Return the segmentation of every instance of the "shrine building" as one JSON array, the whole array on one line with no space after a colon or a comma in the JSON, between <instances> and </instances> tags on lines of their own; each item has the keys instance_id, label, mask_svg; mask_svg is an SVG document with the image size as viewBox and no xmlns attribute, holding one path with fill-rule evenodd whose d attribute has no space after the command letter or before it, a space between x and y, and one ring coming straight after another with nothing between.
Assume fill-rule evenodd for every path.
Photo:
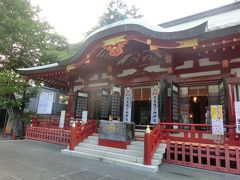
<instances>
[{"instance_id":1,"label":"shrine building","mask_svg":"<svg viewBox=\"0 0 240 180\"><path fill-rule=\"evenodd\" d=\"M153 130L157 123L162 123L162 127L171 131L178 129L175 133L183 130L184 142L201 142L198 138L202 138L202 133L195 137L185 134L185 128L191 131L193 127L197 130L211 132L207 129L211 126L211 105L222 105L222 118L226 140L223 144L235 146L239 149L240 122L236 122L235 107L235 102L240 101L240 1L229 5L157 25L150 25L139 20L123 20L103 27L90 34L83 42L77 53L67 59L51 64L36 67L17 69L19 73L27 78L44 82L45 86L68 91L69 99L66 115L73 118L82 118L82 112L86 110L88 119L103 120L114 120L122 122L134 122L136 129L145 129L148 124ZM198 165L194 166L195 158L188 160L181 154L182 158L178 159L177 150L172 152L171 147L175 147L171 141L167 145L171 149L167 149L166 162L183 165L193 164L192 167L197 167L211 169L222 166L215 162L215 167L210 159L205 165L203 159L198 159ZM229 167L224 167L222 172L240 173L239 154L235 165L230 163ZM171 136L174 141L180 141L180 137ZM166 139L172 140L169 135ZM202 142L207 144L210 140ZM236 167L233 171L228 169ZM210 153L210 149L205 151Z\"/></svg>"}]
</instances>

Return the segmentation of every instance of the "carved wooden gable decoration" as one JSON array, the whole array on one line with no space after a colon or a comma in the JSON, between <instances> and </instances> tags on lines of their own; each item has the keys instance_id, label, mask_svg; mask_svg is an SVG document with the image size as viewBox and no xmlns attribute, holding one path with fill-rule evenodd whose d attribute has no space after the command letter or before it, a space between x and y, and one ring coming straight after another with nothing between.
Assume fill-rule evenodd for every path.
<instances>
[{"instance_id":1,"label":"carved wooden gable decoration","mask_svg":"<svg viewBox=\"0 0 240 180\"><path fill-rule=\"evenodd\" d=\"M123 53L123 48L127 43L127 38L126 40L125 35L121 35L123 36L119 36L109 39L103 41L103 47L108 50L110 56L116 57Z\"/></svg>"}]
</instances>

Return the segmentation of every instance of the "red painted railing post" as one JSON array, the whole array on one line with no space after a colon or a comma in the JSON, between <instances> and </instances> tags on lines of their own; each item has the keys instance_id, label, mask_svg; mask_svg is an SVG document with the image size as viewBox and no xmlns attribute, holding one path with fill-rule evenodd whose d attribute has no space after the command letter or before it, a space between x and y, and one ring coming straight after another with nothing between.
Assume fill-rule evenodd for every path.
<instances>
[{"instance_id":1,"label":"red painted railing post","mask_svg":"<svg viewBox=\"0 0 240 180\"><path fill-rule=\"evenodd\" d=\"M75 121L72 125L71 130L70 139L69 150L74 150L76 139L76 126Z\"/></svg>"},{"instance_id":2,"label":"red painted railing post","mask_svg":"<svg viewBox=\"0 0 240 180\"><path fill-rule=\"evenodd\" d=\"M152 143L151 132L149 127L148 125L144 135L144 165L151 165L151 159Z\"/></svg>"}]
</instances>

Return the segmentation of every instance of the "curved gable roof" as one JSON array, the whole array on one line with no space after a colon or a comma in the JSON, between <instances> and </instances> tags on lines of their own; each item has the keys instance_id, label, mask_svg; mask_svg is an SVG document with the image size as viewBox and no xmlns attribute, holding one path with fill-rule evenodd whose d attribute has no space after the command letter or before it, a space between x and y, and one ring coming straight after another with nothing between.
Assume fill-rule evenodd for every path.
<instances>
[{"instance_id":1,"label":"curved gable roof","mask_svg":"<svg viewBox=\"0 0 240 180\"><path fill-rule=\"evenodd\" d=\"M106 37L120 33L134 32L137 33L144 35L144 36L158 40L172 40L185 39L195 37L200 35L206 32L207 28L207 22L205 22L196 26L184 30L178 31L170 31L166 29L156 26L150 25L139 20L135 20L131 19L133 20L125 20L116 22L98 29L88 36L83 42L79 50L76 54L69 58L65 60L54 63L54 65L47 65L29 68L24 68L18 69L16 70L23 74L28 73L26 74L31 73L35 71L42 72L47 72L51 70L56 70L63 69L63 67L73 62L77 59L80 58L87 48L96 41L103 39Z\"/></svg>"}]
</instances>

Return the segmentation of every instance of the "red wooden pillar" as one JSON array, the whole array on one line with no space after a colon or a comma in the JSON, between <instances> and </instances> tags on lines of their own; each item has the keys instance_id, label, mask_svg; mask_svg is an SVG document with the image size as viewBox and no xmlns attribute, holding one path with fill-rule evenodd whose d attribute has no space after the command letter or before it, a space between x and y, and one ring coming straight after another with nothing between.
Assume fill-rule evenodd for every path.
<instances>
[{"instance_id":1,"label":"red wooden pillar","mask_svg":"<svg viewBox=\"0 0 240 180\"><path fill-rule=\"evenodd\" d=\"M234 105L234 84L227 84L227 99L228 99L227 103L228 111L229 125L235 125L235 116L234 112L235 114ZM235 129L231 128L229 130L229 141L234 141L235 137Z\"/></svg>"},{"instance_id":2,"label":"red wooden pillar","mask_svg":"<svg viewBox=\"0 0 240 180\"><path fill-rule=\"evenodd\" d=\"M151 150L152 144L152 140L151 133L149 127L150 126L148 126L144 135L144 165L151 165L151 158L152 148Z\"/></svg>"},{"instance_id":3,"label":"red wooden pillar","mask_svg":"<svg viewBox=\"0 0 240 180\"><path fill-rule=\"evenodd\" d=\"M76 138L76 126L75 122L74 122L71 128L70 141L69 146L69 150L72 150L73 151L75 146Z\"/></svg>"},{"instance_id":4,"label":"red wooden pillar","mask_svg":"<svg viewBox=\"0 0 240 180\"><path fill-rule=\"evenodd\" d=\"M234 85L232 84L227 84L227 97L228 101L227 102L228 108L229 124L230 125L235 125L234 112L235 112L234 109Z\"/></svg>"}]
</instances>

